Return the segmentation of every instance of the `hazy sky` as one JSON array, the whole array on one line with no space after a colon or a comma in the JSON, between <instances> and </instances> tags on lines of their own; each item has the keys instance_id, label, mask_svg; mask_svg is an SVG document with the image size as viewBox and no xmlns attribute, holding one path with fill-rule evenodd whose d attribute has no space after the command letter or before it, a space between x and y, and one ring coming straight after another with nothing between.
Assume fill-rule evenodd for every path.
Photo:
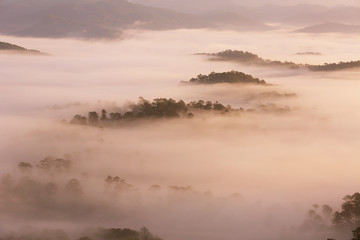
<instances>
[{"instance_id":1,"label":"hazy sky","mask_svg":"<svg viewBox=\"0 0 360 240\"><path fill-rule=\"evenodd\" d=\"M131 1L140 1L146 3L146 2L150 4L157 3L164 3L165 5L169 4L183 6L181 5L195 3L200 3L204 4L205 9L209 5L217 5L221 6L227 3L231 3L235 4L242 5L256 6L266 4L290 5L303 4L311 4L316 5L316 4L328 6L341 5L347 5L360 6L360 0L319 0L315 1L307 0L225 0L220 2L216 0L192 0L194 1L184 0L180 1L176 0L128 0Z\"/></svg>"},{"instance_id":2,"label":"hazy sky","mask_svg":"<svg viewBox=\"0 0 360 240\"><path fill-rule=\"evenodd\" d=\"M314 1L308 0L228 0L231 2L239 4L257 5L266 4L275 4L288 5L303 4L301 3L310 4L318 4L327 6L336 5L350 5L359 6L360 2L359 0L318 0Z\"/></svg>"}]
</instances>

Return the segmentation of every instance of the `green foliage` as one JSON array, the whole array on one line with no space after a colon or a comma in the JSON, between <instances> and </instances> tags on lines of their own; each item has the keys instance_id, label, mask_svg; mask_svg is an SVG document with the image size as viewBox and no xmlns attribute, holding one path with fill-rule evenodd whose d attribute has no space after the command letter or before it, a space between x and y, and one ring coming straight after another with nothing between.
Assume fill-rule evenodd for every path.
<instances>
[{"instance_id":1,"label":"green foliage","mask_svg":"<svg viewBox=\"0 0 360 240\"><path fill-rule=\"evenodd\" d=\"M190 83L202 84L206 84L227 83L248 83L266 85L266 82L263 80L261 80L245 73L236 71L231 71L229 72L217 73L213 72L208 75L204 75L200 74L195 78L190 79Z\"/></svg>"},{"instance_id":2,"label":"green foliage","mask_svg":"<svg viewBox=\"0 0 360 240\"><path fill-rule=\"evenodd\" d=\"M66 159L59 158L55 158L50 156L51 157L47 157L40 161L37 167L46 170L51 170L62 171L69 170L69 169L71 165L71 161Z\"/></svg>"},{"instance_id":3,"label":"green foliage","mask_svg":"<svg viewBox=\"0 0 360 240\"><path fill-rule=\"evenodd\" d=\"M291 68L292 69L306 68L312 71L335 71L347 69L358 68L360 67L360 61L356 61L333 63L329 63L331 64L326 63L322 65L298 64L293 62L285 61L284 62L280 61L264 59L255 54L248 52L233 50L226 50L221 52L215 53L205 53L201 55L206 55L211 57L210 60L215 61L228 61L239 62L243 64L253 64L255 65L275 67L275 66Z\"/></svg>"},{"instance_id":4,"label":"green foliage","mask_svg":"<svg viewBox=\"0 0 360 240\"><path fill-rule=\"evenodd\" d=\"M143 227L138 231L127 228L122 228L124 229L118 228L109 228L111 229L99 228L97 231L94 236L95 239L100 240L161 240L160 238L152 234L147 228Z\"/></svg>"},{"instance_id":5,"label":"green foliage","mask_svg":"<svg viewBox=\"0 0 360 240\"><path fill-rule=\"evenodd\" d=\"M153 235L146 227L142 227L139 231L139 240L160 240L162 239L158 237Z\"/></svg>"},{"instance_id":6,"label":"green foliage","mask_svg":"<svg viewBox=\"0 0 360 240\"><path fill-rule=\"evenodd\" d=\"M136 190L136 189L133 185L129 184L123 179L122 179L117 176L113 177L109 175L104 181L108 188L111 188L118 192L124 192L122 191L131 192Z\"/></svg>"},{"instance_id":7,"label":"green foliage","mask_svg":"<svg viewBox=\"0 0 360 240\"><path fill-rule=\"evenodd\" d=\"M326 63L323 65L308 65L308 68L312 71L334 71L348 69L355 68L359 68L360 66L360 61L352 61L348 62L344 62L334 63L329 63L331 64Z\"/></svg>"},{"instance_id":8,"label":"green foliage","mask_svg":"<svg viewBox=\"0 0 360 240\"><path fill-rule=\"evenodd\" d=\"M210 60L215 61L228 61L239 62L245 64L250 64L275 67L276 66L286 67L294 69L300 68L302 65L287 61L281 62L283 61L276 61L264 59L253 53L235 50L226 50L221 52L209 54L209 53L203 55L211 56Z\"/></svg>"},{"instance_id":9,"label":"green foliage","mask_svg":"<svg viewBox=\"0 0 360 240\"><path fill-rule=\"evenodd\" d=\"M82 236L84 237L81 237L77 240L94 240L88 236Z\"/></svg>"},{"instance_id":10,"label":"green foliage","mask_svg":"<svg viewBox=\"0 0 360 240\"><path fill-rule=\"evenodd\" d=\"M114 240L139 240L139 234L137 231L126 228L123 229L119 228L112 228L110 229L100 229L98 233L97 232L97 236L99 239Z\"/></svg>"},{"instance_id":11,"label":"green foliage","mask_svg":"<svg viewBox=\"0 0 360 240\"><path fill-rule=\"evenodd\" d=\"M79 115L75 115L71 121L69 122L72 124L87 125L87 118L83 116Z\"/></svg>"},{"instance_id":12,"label":"green foliage","mask_svg":"<svg viewBox=\"0 0 360 240\"><path fill-rule=\"evenodd\" d=\"M148 229L144 227L137 231L132 229L126 228L105 228L99 227L94 231L90 232L86 235L79 238L76 240L160 240L162 239L152 234ZM70 240L67 233L62 230L44 230L38 232L16 235L0 236L0 240Z\"/></svg>"},{"instance_id":13,"label":"green foliage","mask_svg":"<svg viewBox=\"0 0 360 240\"><path fill-rule=\"evenodd\" d=\"M88 121L89 125L93 125L95 126L99 124L99 116L97 112L93 111L94 112L89 112L88 115Z\"/></svg>"},{"instance_id":14,"label":"green foliage","mask_svg":"<svg viewBox=\"0 0 360 240\"><path fill-rule=\"evenodd\" d=\"M332 221L334 225L339 226L349 226L353 227L356 226L360 226L360 193L357 192L352 195L348 195L343 198L344 202L341 206L341 211L336 211L333 215Z\"/></svg>"},{"instance_id":15,"label":"green foliage","mask_svg":"<svg viewBox=\"0 0 360 240\"><path fill-rule=\"evenodd\" d=\"M177 102L171 98L169 99L162 98L154 99L153 102L144 99L144 98L140 97L138 104L133 106L132 112L137 118L148 117L178 117L183 113L187 112L187 109L185 103L181 100Z\"/></svg>"},{"instance_id":16,"label":"green foliage","mask_svg":"<svg viewBox=\"0 0 360 240\"><path fill-rule=\"evenodd\" d=\"M236 59L237 61L250 62L258 62L265 61L257 55L250 52L248 52L233 50L228 49L228 50L223 51L212 55L219 57L223 59Z\"/></svg>"},{"instance_id":17,"label":"green foliage","mask_svg":"<svg viewBox=\"0 0 360 240\"><path fill-rule=\"evenodd\" d=\"M233 110L230 105L225 106L218 102L205 101L201 100L197 101L193 101L187 104L182 100L176 101L172 99L160 98L155 99L151 102L141 97L140 96L138 103L130 106L127 112L123 113L115 112L110 113L108 119L107 115L107 111L103 108L100 118L98 113L94 111L88 113L88 118L76 114L69 124L76 124L96 126L112 126L122 122L143 119L175 118L185 117L186 118L191 118L195 116L191 111L211 111L223 113L228 112Z\"/></svg>"},{"instance_id":18,"label":"green foliage","mask_svg":"<svg viewBox=\"0 0 360 240\"><path fill-rule=\"evenodd\" d=\"M352 240L360 240L360 227L356 228L356 229L352 231L353 236Z\"/></svg>"},{"instance_id":19,"label":"green foliage","mask_svg":"<svg viewBox=\"0 0 360 240\"><path fill-rule=\"evenodd\" d=\"M28 170L32 169L32 165L29 163L25 162L21 162L18 164L18 168L22 170Z\"/></svg>"}]
</instances>

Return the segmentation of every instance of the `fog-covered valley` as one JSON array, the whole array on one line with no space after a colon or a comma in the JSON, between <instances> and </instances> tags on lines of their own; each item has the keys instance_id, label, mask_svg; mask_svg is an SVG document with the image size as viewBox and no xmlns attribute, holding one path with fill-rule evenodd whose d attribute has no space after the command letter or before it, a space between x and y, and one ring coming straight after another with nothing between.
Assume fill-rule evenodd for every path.
<instances>
[{"instance_id":1,"label":"fog-covered valley","mask_svg":"<svg viewBox=\"0 0 360 240\"><path fill-rule=\"evenodd\" d=\"M2 36L0 40L48 53L42 56L11 54L0 54L0 133L1 184L0 189L0 235L47 237L43 229L63 229L72 240L86 235L96 240L86 229L99 227L139 229L144 226L164 240L199 239L323 239L328 238L351 239L351 230L336 231L325 211L319 221L307 212L317 203L317 213L325 203L340 212L343 196L358 192L359 144L359 81L360 73L358 69L330 72L313 72L303 69L269 68L232 62L215 62L194 53L203 52L218 52L230 49L254 52L265 58L297 63L318 64L359 60L358 36L347 37L343 34L311 34L290 32L286 29L267 32L246 32L180 29L168 31L127 31L123 40L95 41L68 39L25 38ZM160 98L182 100L186 103L200 100L216 102L240 111L221 113L215 111L195 112L193 118L146 118L134 121L130 120L113 127L69 124L73 117L78 114L87 117L90 111L125 112L138 101L140 96L148 100ZM267 85L221 83L208 85L182 83L198 76L237 70L266 81ZM318 52L322 55L298 55L299 52ZM49 230L52 239L65 239Z\"/></svg>"}]
</instances>

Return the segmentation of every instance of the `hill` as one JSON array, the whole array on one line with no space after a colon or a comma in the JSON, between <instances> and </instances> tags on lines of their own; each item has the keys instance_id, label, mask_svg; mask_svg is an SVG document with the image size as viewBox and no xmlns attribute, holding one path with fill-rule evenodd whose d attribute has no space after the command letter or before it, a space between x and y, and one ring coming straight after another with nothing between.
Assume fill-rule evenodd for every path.
<instances>
[{"instance_id":1,"label":"hill","mask_svg":"<svg viewBox=\"0 0 360 240\"><path fill-rule=\"evenodd\" d=\"M269 85L263 80L261 80L250 75L242 72L235 71L231 71L229 72L217 73L213 72L208 75L204 75L200 74L195 78L190 79L189 82L185 82L185 83L198 84L213 84L220 83L241 84L252 84L265 85Z\"/></svg>"},{"instance_id":2,"label":"hill","mask_svg":"<svg viewBox=\"0 0 360 240\"><path fill-rule=\"evenodd\" d=\"M242 16L264 22L279 23L301 26L305 25L309 25L321 22L336 22L360 24L360 8L357 6L343 5L339 4L335 6L327 6L318 4L314 2L314 4L302 4L290 3L282 6L281 3L273 4L256 4L250 5L246 4L246 1L233 1L227 0L223 1L213 0L184 0L180 1L174 0L130 0L133 2L171 9L188 13L193 13L217 11L225 11L235 13L241 12Z\"/></svg>"},{"instance_id":3,"label":"hill","mask_svg":"<svg viewBox=\"0 0 360 240\"><path fill-rule=\"evenodd\" d=\"M301 65L292 62L284 61L286 62L264 59L253 53L245 51L231 50L229 50L231 49L216 53L196 53L196 55L203 55L208 56L210 61L229 61L238 62L243 64L256 65L265 66L278 67L276 66L292 68L296 69L301 67Z\"/></svg>"},{"instance_id":4,"label":"hill","mask_svg":"<svg viewBox=\"0 0 360 240\"><path fill-rule=\"evenodd\" d=\"M237 62L242 64L255 65L265 67L284 67L292 69L307 69L311 71L334 71L350 69L360 68L360 60L356 61L343 62L335 63L325 63L321 65L301 64L296 63L289 61L278 61L274 60L264 59L253 53L235 50L226 50L221 52L215 53L198 53L195 55L203 55L208 56L210 61L226 61Z\"/></svg>"},{"instance_id":5,"label":"hill","mask_svg":"<svg viewBox=\"0 0 360 240\"><path fill-rule=\"evenodd\" d=\"M310 26L297 30L296 32L310 33L335 33L354 34L359 34L360 32L360 25L352 25L339 23L329 22L328 23L324 23Z\"/></svg>"},{"instance_id":6,"label":"hill","mask_svg":"<svg viewBox=\"0 0 360 240\"><path fill-rule=\"evenodd\" d=\"M63 37L98 38L116 38L121 36L123 31L127 29L138 29L163 30L185 28L225 28L242 31L245 30L265 30L270 28L263 23L246 18L236 13L228 14L223 12L214 14L196 14L182 13L172 10L153 7L132 3L125 0L79 0L75 1L33 0L30 2L26 0L14 0L10 1L0 1L0 33L19 36L48 37L56 38Z\"/></svg>"},{"instance_id":7,"label":"hill","mask_svg":"<svg viewBox=\"0 0 360 240\"><path fill-rule=\"evenodd\" d=\"M160 98L154 99L152 102L140 97L138 103L128 106L127 109L122 112L111 112L107 117L107 112L104 108L99 115L96 111L88 112L88 117L78 114L74 116L70 123L71 124L98 126L115 126L123 123L137 121L135 120L154 119L185 118L190 118L194 117L193 112L199 113L204 111L224 114L233 111L239 111L243 109L232 109L230 105L225 106L217 101L215 102L199 100L186 103L182 100L176 101L172 99Z\"/></svg>"},{"instance_id":8,"label":"hill","mask_svg":"<svg viewBox=\"0 0 360 240\"><path fill-rule=\"evenodd\" d=\"M8 52L22 54L40 55L46 55L46 54L41 52L37 50L27 49L23 47L16 45L5 42L0 42L0 53L3 52Z\"/></svg>"}]
</instances>

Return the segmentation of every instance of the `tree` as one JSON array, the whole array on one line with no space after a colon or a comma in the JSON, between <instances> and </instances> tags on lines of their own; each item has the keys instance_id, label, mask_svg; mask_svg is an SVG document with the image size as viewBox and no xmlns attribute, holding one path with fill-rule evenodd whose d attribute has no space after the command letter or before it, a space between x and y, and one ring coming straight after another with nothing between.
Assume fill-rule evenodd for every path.
<instances>
[{"instance_id":1,"label":"tree","mask_svg":"<svg viewBox=\"0 0 360 240\"><path fill-rule=\"evenodd\" d=\"M333 209L328 205L323 205L322 208L322 212L325 216L330 217L333 212Z\"/></svg>"},{"instance_id":2,"label":"tree","mask_svg":"<svg viewBox=\"0 0 360 240\"><path fill-rule=\"evenodd\" d=\"M110 120L113 121L117 121L121 119L122 117L121 113L110 113Z\"/></svg>"},{"instance_id":3,"label":"tree","mask_svg":"<svg viewBox=\"0 0 360 240\"><path fill-rule=\"evenodd\" d=\"M139 240L161 240L160 238L152 234L146 227L142 227L139 231Z\"/></svg>"},{"instance_id":4,"label":"tree","mask_svg":"<svg viewBox=\"0 0 360 240\"><path fill-rule=\"evenodd\" d=\"M352 231L353 236L352 240L360 240L360 227L356 228L356 229Z\"/></svg>"},{"instance_id":5,"label":"tree","mask_svg":"<svg viewBox=\"0 0 360 240\"><path fill-rule=\"evenodd\" d=\"M26 162L21 162L18 164L18 168L23 172L27 172L31 170L33 168L31 164Z\"/></svg>"},{"instance_id":6,"label":"tree","mask_svg":"<svg viewBox=\"0 0 360 240\"><path fill-rule=\"evenodd\" d=\"M87 118L83 116L79 115L75 115L71 121L70 120L70 124L76 124L83 125L87 125Z\"/></svg>"},{"instance_id":7,"label":"tree","mask_svg":"<svg viewBox=\"0 0 360 240\"><path fill-rule=\"evenodd\" d=\"M107 115L107 113L105 109L103 109L102 112L100 119L101 121L105 121L108 120Z\"/></svg>"},{"instance_id":8,"label":"tree","mask_svg":"<svg viewBox=\"0 0 360 240\"><path fill-rule=\"evenodd\" d=\"M88 119L89 125L97 126L99 123L99 116L97 112L93 111L94 112L89 112L88 115Z\"/></svg>"},{"instance_id":9,"label":"tree","mask_svg":"<svg viewBox=\"0 0 360 240\"><path fill-rule=\"evenodd\" d=\"M79 180L75 179L71 179L66 183L65 188L66 190L69 194L77 196L82 194L83 192L81 185Z\"/></svg>"},{"instance_id":10,"label":"tree","mask_svg":"<svg viewBox=\"0 0 360 240\"><path fill-rule=\"evenodd\" d=\"M334 225L341 226L339 225L360 226L360 193L357 192L352 195L347 195L343 198L344 202L341 206L342 210L340 211L336 211L333 215L332 221Z\"/></svg>"}]
</instances>

